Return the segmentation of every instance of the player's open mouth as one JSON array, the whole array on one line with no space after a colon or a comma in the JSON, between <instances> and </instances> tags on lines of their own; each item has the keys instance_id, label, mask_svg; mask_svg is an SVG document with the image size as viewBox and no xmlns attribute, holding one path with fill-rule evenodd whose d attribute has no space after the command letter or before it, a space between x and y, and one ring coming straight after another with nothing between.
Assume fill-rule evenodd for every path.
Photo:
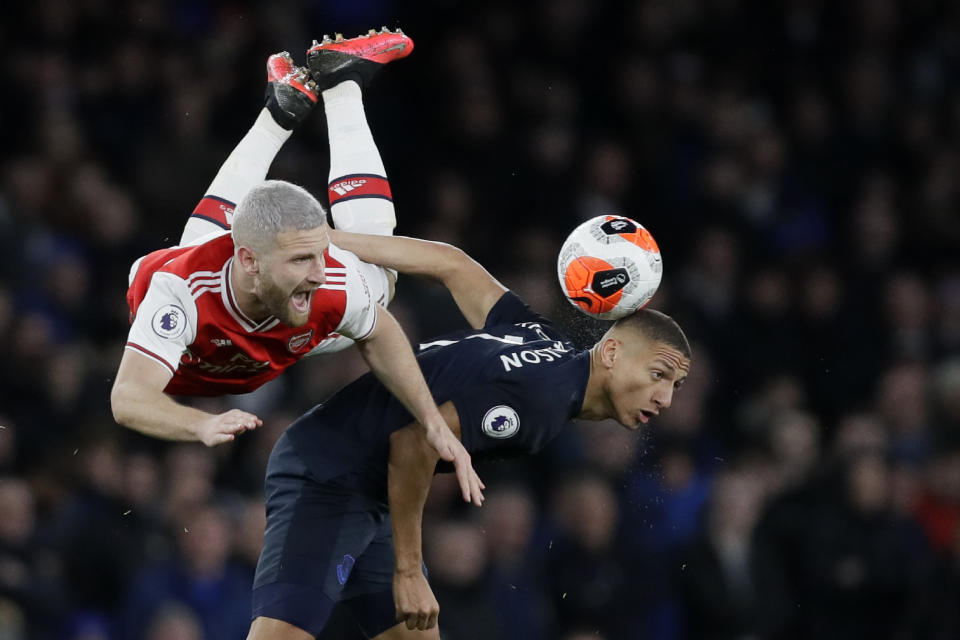
<instances>
[{"instance_id":1,"label":"player's open mouth","mask_svg":"<svg viewBox=\"0 0 960 640\"><path fill-rule=\"evenodd\" d=\"M641 423L646 424L654 415L658 415L654 411L646 410L641 410L638 418Z\"/></svg>"},{"instance_id":2,"label":"player's open mouth","mask_svg":"<svg viewBox=\"0 0 960 640\"><path fill-rule=\"evenodd\" d=\"M293 306L298 313L305 313L309 312L312 293L312 291L301 291L293 294L290 299Z\"/></svg>"}]
</instances>

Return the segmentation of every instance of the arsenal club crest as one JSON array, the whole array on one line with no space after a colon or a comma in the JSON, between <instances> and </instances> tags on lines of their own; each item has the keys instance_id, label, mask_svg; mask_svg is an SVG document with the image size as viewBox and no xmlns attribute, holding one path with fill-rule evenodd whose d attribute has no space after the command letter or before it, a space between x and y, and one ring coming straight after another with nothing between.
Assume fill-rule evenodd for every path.
<instances>
[{"instance_id":1,"label":"arsenal club crest","mask_svg":"<svg viewBox=\"0 0 960 640\"><path fill-rule=\"evenodd\" d=\"M292 353L297 353L303 350L311 341L314 331L311 329L304 333L298 334L291 337L288 342L288 350Z\"/></svg>"}]
</instances>

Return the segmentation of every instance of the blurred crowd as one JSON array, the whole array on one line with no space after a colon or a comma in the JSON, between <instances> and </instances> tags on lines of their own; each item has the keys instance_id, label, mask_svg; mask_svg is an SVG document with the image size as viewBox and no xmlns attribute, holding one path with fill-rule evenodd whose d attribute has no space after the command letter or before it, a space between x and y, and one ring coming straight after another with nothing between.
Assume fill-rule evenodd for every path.
<instances>
[{"instance_id":1,"label":"blurred crowd","mask_svg":"<svg viewBox=\"0 0 960 640\"><path fill-rule=\"evenodd\" d=\"M693 369L672 407L641 437L608 423L578 425L537 458L481 467L489 498L481 510L460 505L451 477L437 476L425 515L425 551L445 639L544 640L878 638L947 640L960 637L960 212L960 5L949 0L685 0L399 1L39 0L0 5L0 349L0 633L3 640L197 640L244 639L249 620L249 589L263 533L262 482L266 457L284 425L364 370L354 352L303 362L253 395L202 401L212 411L238 406L264 417L265 427L219 449L149 440L113 424L107 397L127 331L126 278L135 257L175 242L190 211L261 107L266 56L287 48L299 61L312 38L399 24L416 39L415 54L385 70L366 94L367 113L390 176L402 234L456 243L586 346L602 330L561 301L554 271L558 245L578 221L607 212L628 215L645 224L659 240L665 279L651 306L676 316L694 343ZM413 341L465 325L444 290L401 277L393 309ZM283 148L270 175L298 182L324 200L328 157L322 109Z\"/></svg>"}]
</instances>

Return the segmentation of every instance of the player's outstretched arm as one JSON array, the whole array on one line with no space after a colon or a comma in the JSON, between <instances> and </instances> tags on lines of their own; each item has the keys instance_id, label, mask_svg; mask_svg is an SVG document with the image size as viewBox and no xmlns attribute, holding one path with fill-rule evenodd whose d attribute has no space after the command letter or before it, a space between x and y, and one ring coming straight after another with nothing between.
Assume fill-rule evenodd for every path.
<instances>
[{"instance_id":1,"label":"player's outstretched arm","mask_svg":"<svg viewBox=\"0 0 960 640\"><path fill-rule=\"evenodd\" d=\"M436 451L427 442L423 430L414 423L391 434L388 473L388 489L395 554L395 567L393 590L398 622L405 622L408 629L430 629L436 625L439 612L439 605L422 571L422 514L438 458ZM460 426L456 410L450 401L440 407L441 414L455 435L459 438Z\"/></svg>"},{"instance_id":2,"label":"player's outstretched arm","mask_svg":"<svg viewBox=\"0 0 960 640\"><path fill-rule=\"evenodd\" d=\"M447 287L464 316L474 329L482 328L490 310L507 289L479 264L460 249L452 245L400 236L388 237L349 233L335 230L331 232L331 243L355 254L363 261L393 269L404 274L427 277L439 281Z\"/></svg>"},{"instance_id":3,"label":"player's outstretched arm","mask_svg":"<svg viewBox=\"0 0 960 640\"><path fill-rule=\"evenodd\" d=\"M357 342L357 348L375 375L425 429L425 438L443 459L454 464L464 500L480 506L483 500L482 483L472 467L469 454L447 426L435 403L407 339L398 323L388 311L380 307L374 329L367 338Z\"/></svg>"},{"instance_id":4,"label":"player's outstretched arm","mask_svg":"<svg viewBox=\"0 0 960 640\"><path fill-rule=\"evenodd\" d=\"M212 414L177 403L163 391L172 375L163 365L128 348L124 352L111 394L111 406L114 418L118 423L147 435L167 440L190 441L202 441L207 447L233 441L236 435L255 428L262 424L259 418L246 412L234 409L222 414Z\"/></svg>"}]
</instances>

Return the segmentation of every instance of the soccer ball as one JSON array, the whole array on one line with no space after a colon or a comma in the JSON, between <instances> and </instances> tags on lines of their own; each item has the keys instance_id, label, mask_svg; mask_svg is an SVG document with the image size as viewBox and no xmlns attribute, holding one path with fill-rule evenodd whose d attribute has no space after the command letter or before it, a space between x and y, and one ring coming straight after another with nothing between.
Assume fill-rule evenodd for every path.
<instances>
[{"instance_id":1,"label":"soccer ball","mask_svg":"<svg viewBox=\"0 0 960 640\"><path fill-rule=\"evenodd\" d=\"M562 246L558 260L558 276L564 294L571 303L585 313L600 319L613 320L626 316L647 304L657 290L662 277L662 261L658 245L648 230L630 218L613 215L594 217L574 229Z\"/></svg>"}]
</instances>

